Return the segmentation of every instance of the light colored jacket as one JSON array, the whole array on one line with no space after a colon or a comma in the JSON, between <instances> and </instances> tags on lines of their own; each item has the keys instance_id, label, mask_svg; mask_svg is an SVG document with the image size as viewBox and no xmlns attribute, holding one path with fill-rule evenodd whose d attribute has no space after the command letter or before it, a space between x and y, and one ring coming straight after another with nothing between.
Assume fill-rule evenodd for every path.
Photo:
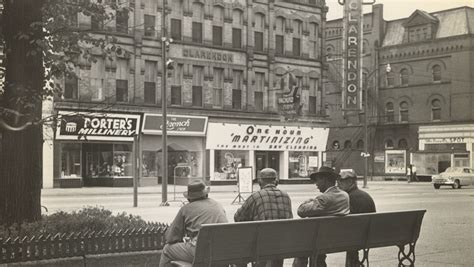
<instances>
[{"instance_id":1,"label":"light colored jacket","mask_svg":"<svg viewBox=\"0 0 474 267\"><path fill-rule=\"evenodd\" d=\"M319 195L314 199L309 200L305 202L300 205L297 212L299 216L303 218L308 217L333 216L341 216L346 215L350 213L349 197L347 193L335 186L334 186L327 189L323 194Z\"/></svg>"}]
</instances>

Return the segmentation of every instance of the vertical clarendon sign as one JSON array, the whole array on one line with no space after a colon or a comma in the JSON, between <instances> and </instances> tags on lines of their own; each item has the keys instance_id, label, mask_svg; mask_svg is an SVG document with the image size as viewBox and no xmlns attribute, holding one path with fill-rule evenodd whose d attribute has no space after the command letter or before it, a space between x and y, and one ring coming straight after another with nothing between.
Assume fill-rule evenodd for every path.
<instances>
[{"instance_id":1,"label":"vertical clarendon sign","mask_svg":"<svg viewBox=\"0 0 474 267\"><path fill-rule=\"evenodd\" d=\"M342 101L344 110L358 110L362 109L362 65L361 58L363 38L362 21L363 17L362 12L362 0L345 0L344 6L343 43L344 62L343 71L344 72Z\"/></svg>"}]
</instances>

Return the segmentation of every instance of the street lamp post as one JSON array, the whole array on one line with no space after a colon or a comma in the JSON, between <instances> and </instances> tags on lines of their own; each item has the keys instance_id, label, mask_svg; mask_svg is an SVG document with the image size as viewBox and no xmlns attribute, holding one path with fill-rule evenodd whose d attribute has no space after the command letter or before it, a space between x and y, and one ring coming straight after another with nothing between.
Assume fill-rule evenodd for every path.
<instances>
[{"instance_id":1,"label":"street lamp post","mask_svg":"<svg viewBox=\"0 0 474 267\"><path fill-rule=\"evenodd\" d=\"M167 85L166 81L167 77L166 50L167 35L166 22L166 8L167 0L162 0L162 24L161 31L162 65L161 97L162 109L162 173L162 199L161 206L165 206L169 205L167 201L168 170L167 137L167 91Z\"/></svg>"},{"instance_id":2,"label":"street lamp post","mask_svg":"<svg viewBox=\"0 0 474 267\"><path fill-rule=\"evenodd\" d=\"M364 96L365 100L364 107L364 150L365 151L360 154L364 157L364 173L363 188L367 188L368 165L368 158L370 157L370 153L368 152L369 148L368 144L369 140L368 135L368 109L369 111L368 105L369 101L368 96L368 87L369 89L368 82L370 77L378 71L378 68L375 68L372 72L367 75L366 76L364 80L365 84ZM391 72L391 67L388 63L385 70L387 73Z\"/></svg>"}]
</instances>

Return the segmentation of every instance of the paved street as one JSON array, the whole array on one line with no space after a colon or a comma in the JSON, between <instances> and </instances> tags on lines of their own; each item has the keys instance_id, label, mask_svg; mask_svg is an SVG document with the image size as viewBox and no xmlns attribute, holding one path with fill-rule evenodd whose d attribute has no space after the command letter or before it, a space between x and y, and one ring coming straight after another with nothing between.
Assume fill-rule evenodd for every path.
<instances>
[{"instance_id":1,"label":"paved street","mask_svg":"<svg viewBox=\"0 0 474 267\"><path fill-rule=\"evenodd\" d=\"M378 211L391 211L417 209L427 209L423 223L421 235L416 247L416 266L473 266L474 258L472 247L474 243L474 186L456 190L446 187L435 191L430 183L383 182L369 182L368 192L372 195L376 203ZM97 206L102 206L115 212L125 212L141 216L146 220L170 223L179 208L180 203L173 201L169 207L160 207L161 197L161 187L145 187L139 189L138 208L133 208L132 188L90 188L68 189L44 189L42 196L42 204L48 208L49 213L59 210L72 211L88 205ZM210 197L218 200L223 204L228 216L229 221L233 221L233 215L240 205L231 205L232 200L236 197L236 186L213 186L211 190ZM297 207L300 203L316 194L316 189L314 185L279 185L282 189L287 191L291 197L295 216ZM369 256L371 266L397 266L397 248L384 248L371 250ZM333 254L328 256L328 266L343 266L344 254ZM186 188L178 185L176 199L183 200L182 193ZM169 199L173 200L173 186L169 187ZM284 265L291 264L288 259Z\"/></svg>"}]
</instances>

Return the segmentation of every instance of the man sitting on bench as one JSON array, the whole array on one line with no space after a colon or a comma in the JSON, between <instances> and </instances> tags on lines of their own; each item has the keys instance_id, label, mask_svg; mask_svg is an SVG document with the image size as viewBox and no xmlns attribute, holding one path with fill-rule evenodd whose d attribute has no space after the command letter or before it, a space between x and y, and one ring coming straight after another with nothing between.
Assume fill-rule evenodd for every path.
<instances>
[{"instance_id":1,"label":"man sitting on bench","mask_svg":"<svg viewBox=\"0 0 474 267\"><path fill-rule=\"evenodd\" d=\"M331 167L322 166L317 172L310 175L310 179L314 181L317 187L322 194L318 195L316 198L307 200L300 205L297 212L301 218L340 215L346 215L350 213L349 204L349 197L347 193L336 187L336 181L339 176ZM295 258L293 265L296 267L307 266L308 262L308 258ZM325 253L317 256L317 267L323 267L327 266L325 262L326 257Z\"/></svg>"},{"instance_id":2,"label":"man sitting on bench","mask_svg":"<svg viewBox=\"0 0 474 267\"><path fill-rule=\"evenodd\" d=\"M173 222L167 230L165 234L165 238L166 244L162 251L159 266L172 266L170 261L180 261L193 262L195 253L196 242L198 233L203 224L220 223L226 223L227 219L224 209L221 204L212 199L208 198L209 188L200 180L194 180L188 184L187 192L183 193L184 197L188 199L189 203L181 207Z\"/></svg>"},{"instance_id":3,"label":"man sitting on bench","mask_svg":"<svg viewBox=\"0 0 474 267\"><path fill-rule=\"evenodd\" d=\"M289 219L293 218L291 202L289 195L285 192L277 188L278 181L277 180L277 172L271 168L265 168L259 172L258 180L261 190L254 193L247 198L242 206L237 211L234 216L234 222L251 221L274 220L279 219ZM283 266L283 259L270 261L269 264L273 267ZM259 262L254 266L267 266L267 262Z\"/></svg>"}]
</instances>

